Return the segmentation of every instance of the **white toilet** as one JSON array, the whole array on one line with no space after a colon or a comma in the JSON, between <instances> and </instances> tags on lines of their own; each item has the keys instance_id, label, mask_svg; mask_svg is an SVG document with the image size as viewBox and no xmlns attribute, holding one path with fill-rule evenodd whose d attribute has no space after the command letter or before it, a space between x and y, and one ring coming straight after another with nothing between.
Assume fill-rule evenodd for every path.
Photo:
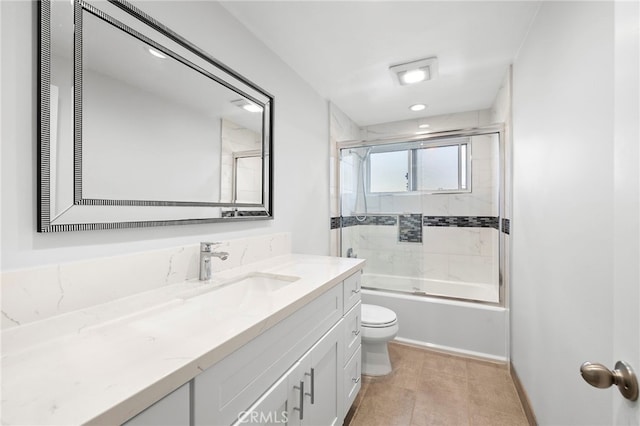
<instances>
[{"instance_id":1,"label":"white toilet","mask_svg":"<svg viewBox=\"0 0 640 426\"><path fill-rule=\"evenodd\" d=\"M395 312L390 309L381 306L366 304L362 304L361 308L362 344L362 374L372 376L380 376L388 374L392 371L388 350L387 343L397 335L398 329L397 318Z\"/></svg>"}]
</instances>

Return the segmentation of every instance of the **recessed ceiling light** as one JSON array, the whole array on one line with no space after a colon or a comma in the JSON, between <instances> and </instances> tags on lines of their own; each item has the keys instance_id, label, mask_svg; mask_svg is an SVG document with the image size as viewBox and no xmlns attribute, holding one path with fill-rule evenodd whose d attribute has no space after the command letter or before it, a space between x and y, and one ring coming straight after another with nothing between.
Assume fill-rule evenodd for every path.
<instances>
[{"instance_id":1,"label":"recessed ceiling light","mask_svg":"<svg viewBox=\"0 0 640 426\"><path fill-rule=\"evenodd\" d=\"M426 107L426 105L424 104L414 104L409 107L409 109L415 112L421 111L425 109Z\"/></svg>"},{"instance_id":2,"label":"recessed ceiling light","mask_svg":"<svg viewBox=\"0 0 640 426\"><path fill-rule=\"evenodd\" d=\"M152 48L148 48L148 52L155 57L162 59L166 59L166 56L163 54Z\"/></svg>"},{"instance_id":3,"label":"recessed ceiling light","mask_svg":"<svg viewBox=\"0 0 640 426\"><path fill-rule=\"evenodd\" d=\"M389 69L395 77L397 81L400 85L405 85L412 84L432 79L437 76L437 57L431 57L424 59L390 66Z\"/></svg>"},{"instance_id":4,"label":"recessed ceiling light","mask_svg":"<svg viewBox=\"0 0 640 426\"><path fill-rule=\"evenodd\" d=\"M241 99L236 99L231 101L231 103L238 107L250 112L254 112L254 113L263 111L263 107L262 107L243 98L239 98Z\"/></svg>"},{"instance_id":5,"label":"recessed ceiling light","mask_svg":"<svg viewBox=\"0 0 640 426\"><path fill-rule=\"evenodd\" d=\"M423 129L431 127L429 126L431 125L424 123L426 124L421 124L417 127Z\"/></svg>"},{"instance_id":6,"label":"recessed ceiling light","mask_svg":"<svg viewBox=\"0 0 640 426\"><path fill-rule=\"evenodd\" d=\"M260 112L264 109L263 108L255 104L251 103L248 103L241 108L245 109L246 111L253 112Z\"/></svg>"}]
</instances>

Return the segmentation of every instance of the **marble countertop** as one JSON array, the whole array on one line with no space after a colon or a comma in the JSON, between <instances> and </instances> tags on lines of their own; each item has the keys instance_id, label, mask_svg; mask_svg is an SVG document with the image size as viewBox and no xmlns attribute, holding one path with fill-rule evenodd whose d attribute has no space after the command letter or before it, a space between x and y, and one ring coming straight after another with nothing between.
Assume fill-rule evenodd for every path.
<instances>
[{"instance_id":1,"label":"marble countertop","mask_svg":"<svg viewBox=\"0 0 640 426\"><path fill-rule=\"evenodd\" d=\"M2 332L2 425L20 425L120 424L174 390L300 308L362 267L364 260L292 254L277 257L221 272L208 282L190 280L6 330ZM228 283L253 272L299 278L282 288L267 292L256 292L246 285Z\"/></svg>"}]
</instances>

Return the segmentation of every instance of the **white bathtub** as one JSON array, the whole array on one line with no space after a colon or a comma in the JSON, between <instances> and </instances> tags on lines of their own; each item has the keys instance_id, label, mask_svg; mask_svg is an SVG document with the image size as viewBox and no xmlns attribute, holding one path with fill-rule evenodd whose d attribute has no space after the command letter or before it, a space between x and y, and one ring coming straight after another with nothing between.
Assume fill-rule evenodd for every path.
<instances>
[{"instance_id":1,"label":"white bathtub","mask_svg":"<svg viewBox=\"0 0 640 426\"><path fill-rule=\"evenodd\" d=\"M451 281L378 274L369 274L365 273L362 277L362 286L368 288L394 291L418 295L437 296L447 297L472 301L478 301L495 303L499 303L499 291L498 284L484 283L473 283L458 281Z\"/></svg>"},{"instance_id":2,"label":"white bathtub","mask_svg":"<svg viewBox=\"0 0 640 426\"><path fill-rule=\"evenodd\" d=\"M500 361L508 361L508 329L507 324L508 310L502 307L470 302L445 299L420 295L405 294L378 290L363 289L362 294L363 303L379 305L394 310L398 318L399 331L396 340L402 342L465 355Z\"/></svg>"}]
</instances>

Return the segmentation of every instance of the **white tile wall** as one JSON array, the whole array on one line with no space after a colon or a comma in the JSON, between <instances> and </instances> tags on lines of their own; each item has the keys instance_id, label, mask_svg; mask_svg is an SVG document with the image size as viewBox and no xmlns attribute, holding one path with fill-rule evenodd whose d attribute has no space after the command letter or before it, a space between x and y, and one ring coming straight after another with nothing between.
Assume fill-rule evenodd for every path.
<instances>
[{"instance_id":1,"label":"white tile wall","mask_svg":"<svg viewBox=\"0 0 640 426\"><path fill-rule=\"evenodd\" d=\"M351 247L358 256L368 260L365 270L369 273L419 277L431 279L491 283L496 284L498 280L498 246L499 232L494 228L423 227L423 243L399 243L397 226L364 226L360 225L341 229L343 248ZM422 212L425 216L499 216L498 188L499 142L495 136L475 136L472 140L472 192L451 194L385 194L367 197L368 212L372 214L393 214ZM506 96L502 93L491 110L474 111L368 126L360 130L362 138L370 140L416 134L419 124L428 123L430 132L478 127L494 123L504 115ZM357 173L357 162L353 160L342 174L343 187L351 189L342 193L342 215L352 215L355 210L355 177ZM331 120L332 132L345 135L345 129L349 130L347 139L356 139L355 125L336 108ZM363 202L359 199L357 211L363 211ZM338 230L333 230L332 234L339 242ZM339 212L332 211L332 216L339 216ZM333 188L338 200L337 188Z\"/></svg>"},{"instance_id":2,"label":"white tile wall","mask_svg":"<svg viewBox=\"0 0 640 426\"><path fill-rule=\"evenodd\" d=\"M396 226L359 225L343 229L343 238L348 247L352 247L358 257L368 259L365 269L367 273L475 283L497 283L498 237L498 230L491 228L423 227L423 244L398 242L398 231Z\"/></svg>"}]
</instances>

